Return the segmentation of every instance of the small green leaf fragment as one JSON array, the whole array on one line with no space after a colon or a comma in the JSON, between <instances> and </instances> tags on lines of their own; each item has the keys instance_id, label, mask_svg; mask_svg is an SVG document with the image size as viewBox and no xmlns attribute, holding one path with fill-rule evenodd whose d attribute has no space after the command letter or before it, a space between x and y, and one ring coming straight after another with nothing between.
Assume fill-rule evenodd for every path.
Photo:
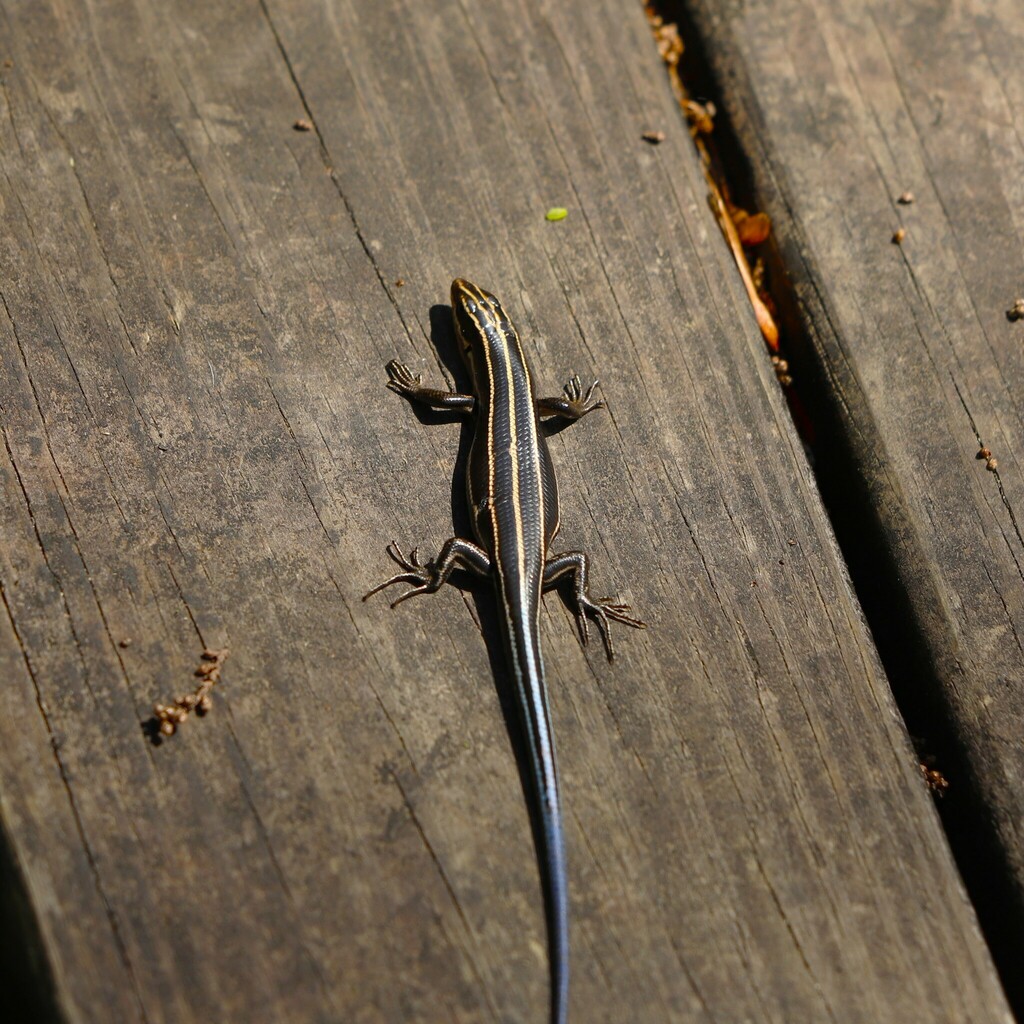
<instances>
[{"instance_id":1,"label":"small green leaf fragment","mask_svg":"<svg viewBox=\"0 0 1024 1024\"><path fill-rule=\"evenodd\" d=\"M568 215L568 211L566 208L558 207L553 207L548 210L545 216L548 221L559 221L566 218Z\"/></svg>"}]
</instances>

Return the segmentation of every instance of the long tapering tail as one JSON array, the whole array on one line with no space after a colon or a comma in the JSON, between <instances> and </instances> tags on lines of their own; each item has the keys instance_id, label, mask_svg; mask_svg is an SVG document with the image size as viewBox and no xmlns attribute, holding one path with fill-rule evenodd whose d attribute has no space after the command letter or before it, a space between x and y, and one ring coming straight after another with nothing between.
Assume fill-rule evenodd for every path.
<instances>
[{"instance_id":1,"label":"long tapering tail","mask_svg":"<svg viewBox=\"0 0 1024 1024\"><path fill-rule=\"evenodd\" d=\"M566 1024L568 1017L569 971L569 927L566 859L554 742L535 616L507 615L506 626L517 699L529 760L528 771L534 815L534 837L544 899L548 942L550 981L550 1024Z\"/></svg>"},{"instance_id":2,"label":"long tapering tail","mask_svg":"<svg viewBox=\"0 0 1024 1024\"><path fill-rule=\"evenodd\" d=\"M538 860L541 865L548 935L549 955L551 1024L565 1024L568 1017L569 973L569 940L567 879L564 841L556 783L553 804L542 799L541 828L544 834L542 848L538 852Z\"/></svg>"}]
</instances>

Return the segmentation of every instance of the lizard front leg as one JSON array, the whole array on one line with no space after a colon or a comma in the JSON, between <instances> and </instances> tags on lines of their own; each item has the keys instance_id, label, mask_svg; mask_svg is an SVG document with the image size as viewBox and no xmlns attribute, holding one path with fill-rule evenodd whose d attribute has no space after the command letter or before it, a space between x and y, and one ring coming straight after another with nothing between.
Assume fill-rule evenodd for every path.
<instances>
[{"instance_id":1,"label":"lizard front leg","mask_svg":"<svg viewBox=\"0 0 1024 1024\"><path fill-rule=\"evenodd\" d=\"M439 411L452 411L464 413L472 413L476 405L475 396L425 387L421 383L421 375L414 375L406 365L396 360L392 360L385 366L389 377L386 387L409 400Z\"/></svg>"},{"instance_id":2,"label":"lizard front leg","mask_svg":"<svg viewBox=\"0 0 1024 1024\"><path fill-rule=\"evenodd\" d=\"M609 599L593 600L588 593L588 560L586 554L580 551L574 551L551 557L544 563L543 586L545 590L555 587L566 577L572 579L576 618L582 642L586 646L589 637L588 614L596 620L603 638L609 662L615 657L610 633L609 620L620 622L635 628L647 628L645 623L627 614L631 609L629 605L616 603Z\"/></svg>"},{"instance_id":3,"label":"lizard front leg","mask_svg":"<svg viewBox=\"0 0 1024 1024\"><path fill-rule=\"evenodd\" d=\"M537 412L542 417L557 417L570 422L574 422L591 412L606 406L603 399L594 400L593 395L600 382L596 380L584 391L580 377L575 374L564 386L562 395L550 398L541 398L536 401Z\"/></svg>"},{"instance_id":4,"label":"lizard front leg","mask_svg":"<svg viewBox=\"0 0 1024 1024\"><path fill-rule=\"evenodd\" d=\"M388 554L403 570L372 589L363 597L363 601L393 584L404 582L413 586L390 604L392 608L411 597L423 593L434 593L445 583L457 568L463 568L481 577L489 577L492 570L491 558L486 551L474 543L455 537L445 543L436 559L427 563L419 563L416 548L406 557L394 541L385 548Z\"/></svg>"}]
</instances>

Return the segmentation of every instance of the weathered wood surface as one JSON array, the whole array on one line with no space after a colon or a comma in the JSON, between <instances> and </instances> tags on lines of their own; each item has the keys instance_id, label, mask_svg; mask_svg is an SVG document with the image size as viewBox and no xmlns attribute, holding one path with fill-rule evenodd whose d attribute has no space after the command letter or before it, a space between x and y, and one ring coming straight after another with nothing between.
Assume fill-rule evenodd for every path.
<instances>
[{"instance_id":1,"label":"weathered wood surface","mask_svg":"<svg viewBox=\"0 0 1024 1024\"><path fill-rule=\"evenodd\" d=\"M456 273L493 287L517 314L541 377L552 389L573 369L602 376L610 409L554 439L563 495L563 542L595 553L595 589L632 599L652 628L621 638L615 664L576 645L569 611L549 597L542 622L568 817L574 952L573 1012L578 1021L1005 1021L1009 1015L818 501L814 484L704 194L706 189L637 4L627 0L581 5L220 2L93 4L36 1L4 4L1 138L2 586L0 800L15 872L36 915L54 1001L68 1021L457 1021L541 1019L547 996L542 917L528 821L485 641L496 644L488 597L462 601L454 590L389 611L358 598L388 570L382 544L392 537L433 549L450 533L458 428L423 424L384 386L383 362L395 355L434 375L445 320L431 311ZM203 644L232 648L213 714L155 748L141 729L153 702L185 689ZM638 140L653 125L670 137L656 150ZM571 209L562 224L542 220L554 203Z\"/></svg>"},{"instance_id":2,"label":"weathered wood surface","mask_svg":"<svg viewBox=\"0 0 1024 1024\"><path fill-rule=\"evenodd\" d=\"M1006 313L1024 293L1024 32L1019 3L953 4L932 0L901 4L784 0L737 3L697 0L692 5L734 125L751 162L760 195L774 218L781 252L809 326L815 359L824 368L818 396L833 409L874 512L885 556L862 568L864 577L883 575L886 560L894 564L892 587L902 590L911 615L890 628L892 653L907 678L908 703L940 703L960 756L949 799L975 802L955 809L960 827L988 833L1000 850L994 864L967 847L965 869L988 901L999 950L1024 997L1024 810L1024 537L1024 321L1012 322ZM982 445L998 460L995 473L976 457ZM907 232L900 246L890 240L900 226ZM913 203L896 202L908 190Z\"/></svg>"}]
</instances>

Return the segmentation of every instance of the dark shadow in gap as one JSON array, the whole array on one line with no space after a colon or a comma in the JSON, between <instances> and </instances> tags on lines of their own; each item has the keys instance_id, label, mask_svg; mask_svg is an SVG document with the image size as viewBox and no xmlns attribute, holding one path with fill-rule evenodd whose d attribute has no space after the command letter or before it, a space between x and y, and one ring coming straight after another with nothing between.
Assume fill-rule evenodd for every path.
<instances>
[{"instance_id":1,"label":"dark shadow in gap","mask_svg":"<svg viewBox=\"0 0 1024 1024\"><path fill-rule=\"evenodd\" d=\"M0 822L0 989L2 993L3 1019L11 1024L59 1024L65 1019L60 1011L53 975L47 960L40 927L28 895L24 878L12 855L13 848L5 826Z\"/></svg>"}]
</instances>

